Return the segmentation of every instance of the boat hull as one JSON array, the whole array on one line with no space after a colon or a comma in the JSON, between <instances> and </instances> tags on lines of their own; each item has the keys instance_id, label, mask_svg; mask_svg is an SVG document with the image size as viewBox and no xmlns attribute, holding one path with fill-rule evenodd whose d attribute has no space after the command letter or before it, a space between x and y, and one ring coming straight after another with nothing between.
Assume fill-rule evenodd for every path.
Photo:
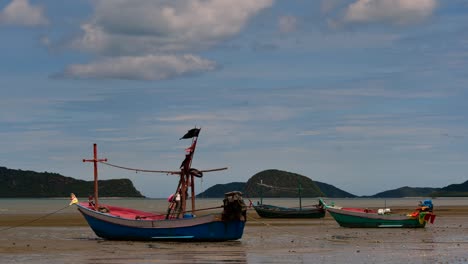
<instances>
[{"instance_id":1,"label":"boat hull","mask_svg":"<svg viewBox=\"0 0 468 264\"><path fill-rule=\"evenodd\" d=\"M419 217L413 218L406 215L382 215L371 213L350 212L344 210L327 207L327 210L340 226L344 227L361 228L424 228L427 221L420 221Z\"/></svg>"},{"instance_id":2,"label":"boat hull","mask_svg":"<svg viewBox=\"0 0 468 264\"><path fill-rule=\"evenodd\" d=\"M176 240L199 241L217 241L236 240L242 237L245 225L245 221L241 220L223 221L221 214L217 214L198 217L180 219L158 220L137 220L118 217L96 211L80 205L78 205L78 209L82 214L96 235L102 238L112 240Z\"/></svg>"},{"instance_id":3,"label":"boat hull","mask_svg":"<svg viewBox=\"0 0 468 264\"><path fill-rule=\"evenodd\" d=\"M255 205L254 208L259 216L265 218L324 218L326 211L322 208L317 207L311 208L301 208L303 209L291 208L279 207L271 205Z\"/></svg>"}]
</instances>

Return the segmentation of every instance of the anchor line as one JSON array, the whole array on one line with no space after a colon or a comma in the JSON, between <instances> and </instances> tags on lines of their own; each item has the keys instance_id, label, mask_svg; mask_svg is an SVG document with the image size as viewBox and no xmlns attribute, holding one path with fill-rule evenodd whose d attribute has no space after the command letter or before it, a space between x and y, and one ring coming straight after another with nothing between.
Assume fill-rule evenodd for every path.
<instances>
[{"instance_id":1,"label":"anchor line","mask_svg":"<svg viewBox=\"0 0 468 264\"><path fill-rule=\"evenodd\" d=\"M57 213L71 206L72 205L68 205L64 207L53 212L47 214L40 217L27 222L21 223L17 225L2 229L0 229L0 233L1 232L11 229L23 226L37 221L52 215Z\"/></svg>"}]
</instances>

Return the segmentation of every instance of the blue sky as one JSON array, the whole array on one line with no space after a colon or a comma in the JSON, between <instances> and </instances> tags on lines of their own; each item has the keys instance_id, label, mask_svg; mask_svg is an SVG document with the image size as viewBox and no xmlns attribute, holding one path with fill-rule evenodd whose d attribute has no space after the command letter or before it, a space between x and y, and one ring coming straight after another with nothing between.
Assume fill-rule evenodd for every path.
<instances>
[{"instance_id":1,"label":"blue sky","mask_svg":"<svg viewBox=\"0 0 468 264\"><path fill-rule=\"evenodd\" d=\"M468 2L460 0L326 0L322 1L224 0L186 0L182 1L124 0L66 1L0 0L0 106L0 165L17 169L54 172L80 179L92 180L92 165L80 160L92 157L92 144L97 142L100 155L114 164L144 169L165 170L177 169L190 142L178 139L193 126L202 127L193 167L201 169L229 166L227 171L207 174L197 185L197 193L215 184L247 180L256 173L266 169L278 169L298 173L336 186L357 195L368 195L402 186L439 187L466 181L468 173L468 88ZM165 197L173 192L178 179L172 176L129 172L101 166L100 179L128 178L148 197Z\"/></svg>"}]
</instances>

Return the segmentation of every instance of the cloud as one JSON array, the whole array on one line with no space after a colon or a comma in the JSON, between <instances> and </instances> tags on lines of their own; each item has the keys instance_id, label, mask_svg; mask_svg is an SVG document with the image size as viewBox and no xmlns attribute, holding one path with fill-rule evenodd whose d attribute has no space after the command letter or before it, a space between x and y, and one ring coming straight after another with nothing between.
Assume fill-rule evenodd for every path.
<instances>
[{"instance_id":1,"label":"cloud","mask_svg":"<svg viewBox=\"0 0 468 264\"><path fill-rule=\"evenodd\" d=\"M162 52L170 52L189 51L205 49L240 32L250 18L263 9L272 5L273 0L241 0L237 1L221 0L185 0L181 1L125 0L102 0L96 2L94 17L88 22L82 25L83 34L73 42L72 47L101 54L124 54L129 55Z\"/></svg>"},{"instance_id":2,"label":"cloud","mask_svg":"<svg viewBox=\"0 0 468 264\"><path fill-rule=\"evenodd\" d=\"M291 16L287 15L289 16L284 16L280 17L278 23L279 31L282 33L288 33L293 32L297 30L297 18L293 16Z\"/></svg>"},{"instance_id":3,"label":"cloud","mask_svg":"<svg viewBox=\"0 0 468 264\"><path fill-rule=\"evenodd\" d=\"M221 111L205 113L176 115L167 114L163 117L157 118L158 121L175 122L184 122L188 121L197 122L207 122L211 121L220 122L222 121L231 122L268 121L285 121L295 116L296 112L288 107L274 106L263 106L254 108L242 108L228 109Z\"/></svg>"},{"instance_id":4,"label":"cloud","mask_svg":"<svg viewBox=\"0 0 468 264\"><path fill-rule=\"evenodd\" d=\"M186 55L157 55L135 56L110 57L86 64L76 64L68 66L63 73L56 75L55 77L75 78L96 79L107 79L111 78L116 79L141 80L159 80L171 78L178 76L192 74L207 71L213 71L216 67L216 63L193 55L188 54Z\"/></svg>"},{"instance_id":5,"label":"cloud","mask_svg":"<svg viewBox=\"0 0 468 264\"><path fill-rule=\"evenodd\" d=\"M398 25L403 25L418 22L430 16L437 5L436 0L357 0L357 1L349 5L345 13L344 21L352 23L366 23L385 22Z\"/></svg>"},{"instance_id":6,"label":"cloud","mask_svg":"<svg viewBox=\"0 0 468 264\"><path fill-rule=\"evenodd\" d=\"M193 53L205 50L237 34L244 28L250 18L262 10L272 5L274 0L241 0L237 1L223 0L165 0L161 1L145 0L94 0L95 10L91 19L81 25L82 33L77 36L68 44L69 48L107 57L108 58L87 64L71 65L57 76L76 78L100 78L162 80L188 74L214 70L216 66L215 62L192 55L179 55L186 53Z\"/></svg>"},{"instance_id":7,"label":"cloud","mask_svg":"<svg viewBox=\"0 0 468 264\"><path fill-rule=\"evenodd\" d=\"M36 26L47 25L49 22L47 18L45 17L43 9L40 7L31 5L28 0L12 0L4 9L0 11L0 24L10 25L31 26Z\"/></svg>"}]
</instances>

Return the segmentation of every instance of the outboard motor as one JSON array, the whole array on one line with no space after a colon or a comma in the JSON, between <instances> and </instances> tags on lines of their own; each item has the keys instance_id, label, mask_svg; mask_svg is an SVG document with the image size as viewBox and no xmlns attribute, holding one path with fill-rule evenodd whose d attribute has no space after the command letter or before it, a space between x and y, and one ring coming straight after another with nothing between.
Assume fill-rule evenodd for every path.
<instances>
[{"instance_id":1,"label":"outboard motor","mask_svg":"<svg viewBox=\"0 0 468 264\"><path fill-rule=\"evenodd\" d=\"M234 191L226 193L225 192L225 197L223 201L223 205L224 209L222 215L222 220L225 221L230 221L237 220L246 221L246 217L247 207L244 202L242 197L242 193L238 191Z\"/></svg>"}]
</instances>

